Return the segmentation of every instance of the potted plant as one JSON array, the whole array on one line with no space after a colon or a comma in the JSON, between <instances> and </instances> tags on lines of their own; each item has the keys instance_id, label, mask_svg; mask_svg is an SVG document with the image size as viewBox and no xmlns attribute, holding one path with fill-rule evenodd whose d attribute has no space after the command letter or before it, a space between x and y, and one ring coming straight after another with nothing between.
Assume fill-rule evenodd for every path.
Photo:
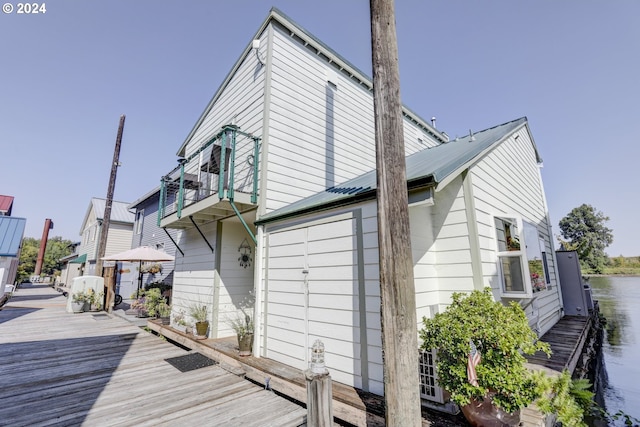
<instances>
[{"instance_id":1,"label":"potted plant","mask_svg":"<svg viewBox=\"0 0 640 427\"><path fill-rule=\"evenodd\" d=\"M83 307L83 311L87 312L91 310L91 306L93 301L95 297L95 292L93 288L87 288L85 292L85 298Z\"/></svg>"},{"instance_id":2,"label":"potted plant","mask_svg":"<svg viewBox=\"0 0 640 427\"><path fill-rule=\"evenodd\" d=\"M474 425L487 425L489 417L507 424L517 424L520 409L527 406L542 394L541 376L525 368L526 359L522 354L532 354L540 350L550 355L550 345L539 341L535 332L529 326L525 313L516 302L506 305L494 300L489 287L482 291L474 291L470 294L453 293L452 303L445 312L436 314L432 319L423 318L423 327L420 333L423 350L436 349L438 381L441 386L450 393L451 400L460 405L465 417Z\"/></svg>"},{"instance_id":3,"label":"potted plant","mask_svg":"<svg viewBox=\"0 0 640 427\"><path fill-rule=\"evenodd\" d=\"M131 299L133 300L131 304L131 308L137 312L136 317L143 318L148 316L146 309L146 300L145 296L146 290L139 290L131 294Z\"/></svg>"},{"instance_id":4,"label":"potted plant","mask_svg":"<svg viewBox=\"0 0 640 427\"><path fill-rule=\"evenodd\" d=\"M252 348L254 333L254 323L251 315L242 309L240 313L236 313L236 315L228 320L229 324L236 334L239 348L239 356L248 356L252 354Z\"/></svg>"},{"instance_id":5,"label":"potted plant","mask_svg":"<svg viewBox=\"0 0 640 427\"><path fill-rule=\"evenodd\" d=\"M155 317L159 317L158 307L162 304L166 305L166 301L162 295L160 289L155 288L145 290L144 295L144 309L148 316Z\"/></svg>"},{"instance_id":6,"label":"potted plant","mask_svg":"<svg viewBox=\"0 0 640 427\"><path fill-rule=\"evenodd\" d=\"M188 333L188 324L185 319L185 314L183 310L181 310L173 314L173 321L171 322L171 326L175 329L179 331L184 333Z\"/></svg>"},{"instance_id":7,"label":"potted plant","mask_svg":"<svg viewBox=\"0 0 640 427\"><path fill-rule=\"evenodd\" d=\"M71 305L73 313L79 313L83 312L85 302L87 297L84 291L80 291L75 293L72 295L72 301Z\"/></svg>"},{"instance_id":8,"label":"potted plant","mask_svg":"<svg viewBox=\"0 0 640 427\"><path fill-rule=\"evenodd\" d=\"M167 303L163 301L156 306L156 310L158 318L160 319L163 325L168 325L170 324L170 320L171 308Z\"/></svg>"},{"instance_id":9,"label":"potted plant","mask_svg":"<svg viewBox=\"0 0 640 427\"><path fill-rule=\"evenodd\" d=\"M195 325L196 335L200 337L206 337L209 325L208 318L208 310L206 305L197 303L194 303L189 306L189 315L195 320Z\"/></svg>"},{"instance_id":10,"label":"potted plant","mask_svg":"<svg viewBox=\"0 0 640 427\"><path fill-rule=\"evenodd\" d=\"M103 305L104 293L102 292L95 292L92 288L90 294L89 292L89 297L90 301L91 311L99 311L101 310Z\"/></svg>"}]
</instances>

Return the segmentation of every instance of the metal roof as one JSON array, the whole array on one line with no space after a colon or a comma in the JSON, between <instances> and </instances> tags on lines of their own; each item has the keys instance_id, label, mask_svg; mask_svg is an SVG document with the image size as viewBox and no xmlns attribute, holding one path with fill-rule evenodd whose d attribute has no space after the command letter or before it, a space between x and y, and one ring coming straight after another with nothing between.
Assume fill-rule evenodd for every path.
<instances>
[{"instance_id":1,"label":"metal roof","mask_svg":"<svg viewBox=\"0 0 640 427\"><path fill-rule=\"evenodd\" d=\"M496 146L521 127L526 125L528 119L524 117L516 120L459 138L443 144L420 151L411 155L406 158L406 174L409 187L414 186L437 186L455 172L460 172L482 157L484 153ZM261 224L296 215L308 213L375 197L376 189L376 169L333 187L262 216L255 224ZM538 155L537 160L542 161Z\"/></svg>"},{"instance_id":2,"label":"metal roof","mask_svg":"<svg viewBox=\"0 0 640 427\"><path fill-rule=\"evenodd\" d=\"M4 214L4 215L8 215L10 216L12 206L14 198L13 196L0 195L0 212Z\"/></svg>"},{"instance_id":3,"label":"metal roof","mask_svg":"<svg viewBox=\"0 0 640 427\"><path fill-rule=\"evenodd\" d=\"M136 208L140 205L142 204L153 197L154 197L159 200L160 186L158 186L141 197L132 203L131 203L126 207L130 210Z\"/></svg>"},{"instance_id":4,"label":"metal roof","mask_svg":"<svg viewBox=\"0 0 640 427\"><path fill-rule=\"evenodd\" d=\"M0 216L0 256L13 257L18 256L22 241L26 224L26 219L24 218L11 217L7 216Z\"/></svg>"},{"instance_id":5,"label":"metal roof","mask_svg":"<svg viewBox=\"0 0 640 427\"><path fill-rule=\"evenodd\" d=\"M129 203L114 201L112 202L111 215L110 220L117 222L129 223L133 223L135 217L133 213L128 210ZM97 219L103 219L105 209L106 199L92 198L92 206L96 214Z\"/></svg>"}]
</instances>

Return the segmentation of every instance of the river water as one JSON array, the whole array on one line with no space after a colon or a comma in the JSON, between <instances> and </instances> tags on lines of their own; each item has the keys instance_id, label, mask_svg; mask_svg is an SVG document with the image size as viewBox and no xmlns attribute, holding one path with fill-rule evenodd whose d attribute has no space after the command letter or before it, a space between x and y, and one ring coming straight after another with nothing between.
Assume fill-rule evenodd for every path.
<instances>
[{"instance_id":1,"label":"river water","mask_svg":"<svg viewBox=\"0 0 640 427\"><path fill-rule=\"evenodd\" d=\"M640 277L592 277L588 280L591 286L593 299L599 301L600 312L607 320L602 350L602 365L600 390L607 412L614 414L620 410L640 420ZM619 420L611 425L620 426L625 425L623 420Z\"/></svg>"}]
</instances>

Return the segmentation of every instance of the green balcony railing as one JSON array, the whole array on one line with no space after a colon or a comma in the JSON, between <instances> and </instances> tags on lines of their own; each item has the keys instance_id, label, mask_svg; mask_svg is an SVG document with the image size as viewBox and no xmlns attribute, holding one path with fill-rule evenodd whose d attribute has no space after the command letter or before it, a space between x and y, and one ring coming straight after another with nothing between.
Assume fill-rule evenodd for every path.
<instances>
[{"instance_id":1,"label":"green balcony railing","mask_svg":"<svg viewBox=\"0 0 640 427\"><path fill-rule=\"evenodd\" d=\"M260 138L241 131L236 125L225 125L220 132L186 157L180 159L177 167L161 178L160 199L158 214L158 226L162 219L173 214L180 218L183 208L212 196L233 201L236 192L251 194L251 203L256 204L258 193L258 164L260 145Z\"/></svg>"}]
</instances>

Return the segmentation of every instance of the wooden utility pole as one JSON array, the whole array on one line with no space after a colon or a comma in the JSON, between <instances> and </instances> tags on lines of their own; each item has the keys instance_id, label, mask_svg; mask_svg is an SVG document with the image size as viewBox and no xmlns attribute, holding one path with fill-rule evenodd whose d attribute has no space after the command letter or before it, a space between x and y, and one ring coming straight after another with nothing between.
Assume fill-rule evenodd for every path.
<instances>
[{"instance_id":1,"label":"wooden utility pole","mask_svg":"<svg viewBox=\"0 0 640 427\"><path fill-rule=\"evenodd\" d=\"M46 218L41 240L34 273L35 276L39 276L41 273L45 255L48 238L49 230L53 228L53 224L52 219Z\"/></svg>"},{"instance_id":2,"label":"wooden utility pole","mask_svg":"<svg viewBox=\"0 0 640 427\"><path fill-rule=\"evenodd\" d=\"M386 426L417 427L421 425L421 410L419 392L417 327L412 255L411 251L402 108L400 94L398 56L394 6L394 0L370 0L376 153L380 284L381 290L381 312L384 376L384 388L386 411Z\"/></svg>"},{"instance_id":3,"label":"wooden utility pole","mask_svg":"<svg viewBox=\"0 0 640 427\"><path fill-rule=\"evenodd\" d=\"M125 120L125 115L121 115L116 140L112 165L106 199L103 220L101 227L100 237L97 255L95 274L97 276L102 276L102 272L103 262L102 258L105 254L107 242L113 199L117 173L117 169L119 166L119 157L123 131Z\"/></svg>"}]
</instances>

